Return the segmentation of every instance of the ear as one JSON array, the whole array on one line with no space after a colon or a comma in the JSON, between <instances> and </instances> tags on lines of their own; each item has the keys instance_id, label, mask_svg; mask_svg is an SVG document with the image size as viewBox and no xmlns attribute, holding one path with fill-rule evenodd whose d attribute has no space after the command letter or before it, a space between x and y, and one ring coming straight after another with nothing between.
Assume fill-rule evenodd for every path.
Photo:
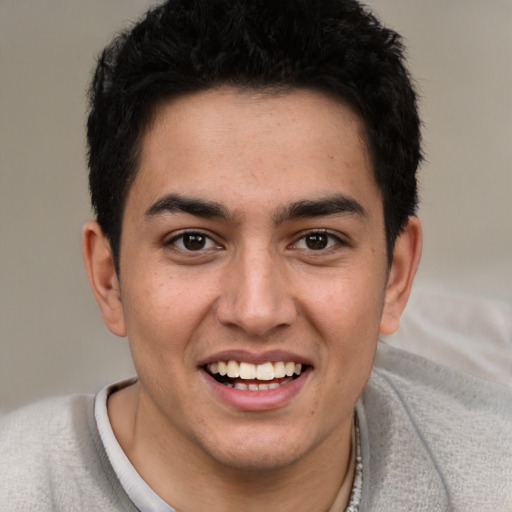
<instances>
[{"instance_id":1,"label":"ear","mask_svg":"<svg viewBox=\"0 0 512 512\"><path fill-rule=\"evenodd\" d=\"M420 260L422 244L422 233L420 221L416 216L410 216L408 223L396 240L385 293L384 305L383 312L380 324L380 332L383 334L391 334L397 330L400 322L400 317L407 303L410 293L412 285Z\"/></svg>"},{"instance_id":2,"label":"ear","mask_svg":"<svg viewBox=\"0 0 512 512\"><path fill-rule=\"evenodd\" d=\"M103 319L106 326L112 333L118 336L126 336L126 331L119 282L115 269L110 243L97 222L91 221L84 225L82 236L82 253L91 288L102 313Z\"/></svg>"}]
</instances>

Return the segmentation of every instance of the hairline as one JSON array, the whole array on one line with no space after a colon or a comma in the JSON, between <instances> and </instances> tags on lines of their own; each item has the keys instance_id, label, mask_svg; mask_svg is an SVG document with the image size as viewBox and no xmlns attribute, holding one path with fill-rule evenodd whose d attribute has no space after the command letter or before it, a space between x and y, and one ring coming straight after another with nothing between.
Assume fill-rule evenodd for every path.
<instances>
[{"instance_id":1,"label":"hairline","mask_svg":"<svg viewBox=\"0 0 512 512\"><path fill-rule=\"evenodd\" d=\"M160 113L164 107L181 98L191 97L202 92L227 90L235 93L244 94L262 95L262 97L276 97L283 96L300 91L310 91L331 99L340 105L351 110L358 120L357 131L370 167L373 179L379 191L384 221L385 238L388 238L384 195L383 190L377 178L376 160L370 143L369 128L362 112L351 102L340 93L321 85L317 85L278 83L238 82L234 80L228 80L215 83L207 87L199 87L186 91L164 94L149 102L144 115L139 124L139 129L132 148L132 157L131 161L132 169L124 183L120 208L116 245L112 249L115 266L118 277L120 277L120 265L122 237L126 205L130 192L139 173L145 138L156 122ZM391 255L388 247L387 254L389 264L391 260Z\"/></svg>"}]
</instances>

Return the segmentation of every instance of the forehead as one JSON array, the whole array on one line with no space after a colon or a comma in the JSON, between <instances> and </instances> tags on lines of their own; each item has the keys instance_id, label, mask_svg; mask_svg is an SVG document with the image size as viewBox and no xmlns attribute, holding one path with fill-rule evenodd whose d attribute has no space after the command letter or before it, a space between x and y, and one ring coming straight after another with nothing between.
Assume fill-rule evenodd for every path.
<instances>
[{"instance_id":1,"label":"forehead","mask_svg":"<svg viewBox=\"0 0 512 512\"><path fill-rule=\"evenodd\" d=\"M162 192L190 195L192 189L195 195L224 203L241 199L266 205L271 198L269 193L271 189L274 206L314 196L328 195L341 186L347 194L359 188L359 194L366 192L378 193L366 142L363 122L353 109L328 95L309 90L295 90L286 92L248 91L224 87L174 98L158 106L152 123L142 137L139 170L129 195L146 195L146 202L155 201Z\"/></svg>"}]
</instances>

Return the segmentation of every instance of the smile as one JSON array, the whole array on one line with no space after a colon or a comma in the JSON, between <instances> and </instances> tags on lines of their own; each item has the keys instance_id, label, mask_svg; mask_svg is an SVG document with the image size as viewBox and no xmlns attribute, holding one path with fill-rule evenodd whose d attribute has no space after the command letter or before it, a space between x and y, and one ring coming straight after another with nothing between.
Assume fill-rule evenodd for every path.
<instances>
[{"instance_id":1,"label":"smile","mask_svg":"<svg viewBox=\"0 0 512 512\"><path fill-rule=\"evenodd\" d=\"M303 368L302 364L290 361L266 362L262 364L255 364L244 362L239 362L234 360L213 362L206 365L205 369L216 381L230 388L246 391L260 391L276 389L289 383L301 375Z\"/></svg>"}]
</instances>

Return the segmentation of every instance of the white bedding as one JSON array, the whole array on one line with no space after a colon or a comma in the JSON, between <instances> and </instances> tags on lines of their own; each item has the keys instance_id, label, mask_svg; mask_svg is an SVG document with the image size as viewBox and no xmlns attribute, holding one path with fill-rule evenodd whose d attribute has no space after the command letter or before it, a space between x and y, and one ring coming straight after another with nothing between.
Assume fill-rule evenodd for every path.
<instances>
[{"instance_id":1,"label":"white bedding","mask_svg":"<svg viewBox=\"0 0 512 512\"><path fill-rule=\"evenodd\" d=\"M475 298L453 296L423 289L414 291L402 318L400 327L395 334L381 337L383 341L389 344L418 354L434 361L477 376L512 386L512 303Z\"/></svg>"}]
</instances>

